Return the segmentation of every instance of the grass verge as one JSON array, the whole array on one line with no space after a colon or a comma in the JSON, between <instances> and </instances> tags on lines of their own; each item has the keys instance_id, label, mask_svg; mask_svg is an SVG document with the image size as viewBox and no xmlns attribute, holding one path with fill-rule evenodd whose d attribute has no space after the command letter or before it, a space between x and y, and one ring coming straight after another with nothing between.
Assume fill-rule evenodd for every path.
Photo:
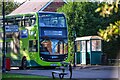
<instances>
[{"instance_id":1,"label":"grass verge","mask_svg":"<svg viewBox=\"0 0 120 80\"><path fill-rule=\"evenodd\" d=\"M49 80L49 77L44 76L30 75L18 74L4 73L2 75L2 80L32 80L36 79L39 80L43 80L44 78L44 80L48 78Z\"/></svg>"}]
</instances>

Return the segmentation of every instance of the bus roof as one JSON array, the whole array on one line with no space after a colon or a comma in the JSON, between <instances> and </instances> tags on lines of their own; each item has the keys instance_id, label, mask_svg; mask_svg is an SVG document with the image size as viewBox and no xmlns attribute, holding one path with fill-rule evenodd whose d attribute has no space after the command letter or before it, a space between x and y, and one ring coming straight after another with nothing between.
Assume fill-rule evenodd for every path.
<instances>
[{"instance_id":1,"label":"bus roof","mask_svg":"<svg viewBox=\"0 0 120 80\"><path fill-rule=\"evenodd\" d=\"M50 12L40 11L37 13L45 13L56 14L63 14L65 13L59 12Z\"/></svg>"},{"instance_id":2,"label":"bus roof","mask_svg":"<svg viewBox=\"0 0 120 80\"><path fill-rule=\"evenodd\" d=\"M41 13L45 13L56 14L65 14L61 12L50 12L40 11L38 12L34 12L24 13L16 14L12 14L6 15L6 17L9 16L21 16L25 15L34 14L39 13L37 14Z\"/></svg>"},{"instance_id":3,"label":"bus roof","mask_svg":"<svg viewBox=\"0 0 120 80\"><path fill-rule=\"evenodd\" d=\"M10 14L5 16L15 16L20 15L31 14L35 14L37 12L28 12L30 13L26 13L14 14Z\"/></svg>"}]
</instances>

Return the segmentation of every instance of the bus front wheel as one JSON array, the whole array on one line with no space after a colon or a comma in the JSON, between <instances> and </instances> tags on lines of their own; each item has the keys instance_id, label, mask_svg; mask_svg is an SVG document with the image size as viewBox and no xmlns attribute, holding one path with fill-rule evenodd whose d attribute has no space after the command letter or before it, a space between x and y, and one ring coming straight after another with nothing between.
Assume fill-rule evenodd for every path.
<instances>
[{"instance_id":1,"label":"bus front wheel","mask_svg":"<svg viewBox=\"0 0 120 80\"><path fill-rule=\"evenodd\" d=\"M22 64L21 65L22 69L26 69L27 67L27 61L25 57L22 59Z\"/></svg>"}]
</instances>

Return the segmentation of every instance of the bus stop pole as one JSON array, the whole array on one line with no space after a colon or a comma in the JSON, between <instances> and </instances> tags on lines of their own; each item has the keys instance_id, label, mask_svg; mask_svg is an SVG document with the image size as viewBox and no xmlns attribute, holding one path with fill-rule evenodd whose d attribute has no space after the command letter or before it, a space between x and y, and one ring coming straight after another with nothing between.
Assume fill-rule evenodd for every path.
<instances>
[{"instance_id":1,"label":"bus stop pole","mask_svg":"<svg viewBox=\"0 0 120 80\"><path fill-rule=\"evenodd\" d=\"M5 59L6 53L6 49L5 44L6 46L5 41L6 43L5 37L6 39L5 34L5 7L4 0L2 0L2 9L3 21L3 54L2 67L2 72L5 72L6 70L6 65L5 67L6 64Z\"/></svg>"}]
</instances>

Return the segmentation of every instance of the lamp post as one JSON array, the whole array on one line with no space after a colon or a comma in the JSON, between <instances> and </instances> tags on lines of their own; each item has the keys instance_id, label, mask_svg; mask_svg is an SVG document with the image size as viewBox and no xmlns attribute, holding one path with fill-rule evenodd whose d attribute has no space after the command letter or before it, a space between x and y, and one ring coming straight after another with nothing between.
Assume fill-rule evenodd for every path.
<instances>
[{"instance_id":1,"label":"lamp post","mask_svg":"<svg viewBox=\"0 0 120 80\"><path fill-rule=\"evenodd\" d=\"M4 0L2 0L2 9L3 21L3 55L2 68L2 72L5 72L6 71L6 67L5 64L6 66L5 60L6 52L6 48L5 44L6 46L6 42L5 29L5 6L4 2L5 4Z\"/></svg>"},{"instance_id":2,"label":"lamp post","mask_svg":"<svg viewBox=\"0 0 120 80\"><path fill-rule=\"evenodd\" d=\"M76 32L74 27L73 31L74 29L74 65L72 66L76 67L76 41L75 43L76 36Z\"/></svg>"},{"instance_id":3,"label":"lamp post","mask_svg":"<svg viewBox=\"0 0 120 80\"><path fill-rule=\"evenodd\" d=\"M74 19L75 17L75 7L74 0L73 1L73 7L72 5L73 11L73 16L72 14L73 18L73 27L72 25L73 29L73 34L74 46L74 55L73 66L76 67L76 43L75 42L76 36L75 25L74 27L75 23L74 25L75 21Z\"/></svg>"}]
</instances>

